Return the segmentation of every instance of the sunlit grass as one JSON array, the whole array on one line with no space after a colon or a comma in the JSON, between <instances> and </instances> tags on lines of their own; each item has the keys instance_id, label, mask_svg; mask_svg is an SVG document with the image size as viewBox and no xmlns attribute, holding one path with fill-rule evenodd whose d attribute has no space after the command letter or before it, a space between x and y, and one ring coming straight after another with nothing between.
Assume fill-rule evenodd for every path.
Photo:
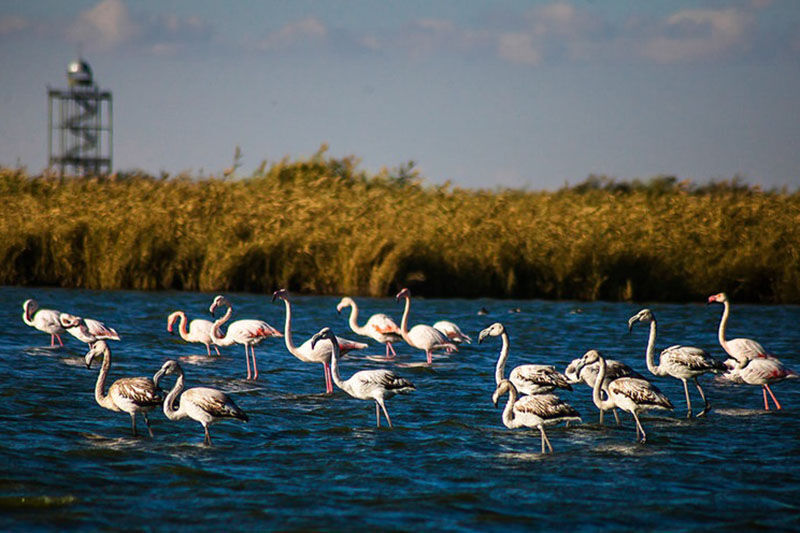
<instances>
[{"instance_id":1,"label":"sunlit grass","mask_svg":"<svg viewBox=\"0 0 800 533\"><path fill-rule=\"evenodd\" d=\"M0 169L0 194L4 208L0 217L0 284L45 285L107 289L166 289L269 292L279 287L309 293L387 296L406 285L419 294L439 296L701 301L709 294L726 289L739 301L800 302L800 196L797 192L759 190L731 182L698 187L666 177L628 184L592 178L579 185L550 193L513 190L475 190L423 185L411 166L372 175L359 169L357 160L327 158L323 149L309 159L276 163L245 179L126 176L90 178L31 176L20 170Z\"/></svg>"}]
</instances>

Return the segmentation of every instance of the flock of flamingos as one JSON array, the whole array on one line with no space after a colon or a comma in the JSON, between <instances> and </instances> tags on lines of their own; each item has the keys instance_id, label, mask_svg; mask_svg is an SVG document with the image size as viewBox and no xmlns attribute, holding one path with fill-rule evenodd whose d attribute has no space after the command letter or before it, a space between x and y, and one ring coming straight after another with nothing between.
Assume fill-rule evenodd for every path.
<instances>
[{"instance_id":1,"label":"flock of flamingos","mask_svg":"<svg viewBox=\"0 0 800 533\"><path fill-rule=\"evenodd\" d=\"M499 321L481 331L477 339L480 344L488 337L501 337L502 345L495 369L496 389L492 397L495 406L505 394L509 396L501 417L507 428L536 428L540 431L542 453L553 452L544 426L581 419L576 410L552 392L557 388L571 390L571 384L584 383L592 389L593 402L600 411L600 424L605 410L611 410L619 425L618 408L633 415L637 441L644 443L647 436L638 416L643 410L673 409L673 404L655 385L624 363L604 358L596 349L571 362L562 374L550 365L526 364L515 367L507 379L504 372L510 345L507 330ZM227 417L247 421L247 415L224 391L200 386L184 390L184 373L178 361L167 360L153 377L120 378L106 388L106 381L112 360L108 340L120 341L118 332L99 321L40 307L31 298L23 303L25 324L51 335L51 347L64 346L60 335L66 332L90 346L84 360L89 369L95 358L103 357L95 388L95 400L102 408L130 414L133 434L136 435L136 413L141 413L152 438L148 412L160 407L170 421L188 417L203 425L206 445L212 445L208 426ZM299 360L323 365L326 393L332 393L334 384L354 398L374 401L378 428L383 414L389 426L393 426L384 402L396 394L412 392L416 386L389 369L361 370L345 380L340 376L338 362L346 352L367 348L367 344L338 337L327 326L297 347L291 332L292 308L288 292L283 288L272 295L285 303L285 325L283 334L262 320L248 319L229 322L234 308L224 296L215 296L209 310L214 318L217 309L226 308L224 315L213 321L198 319L188 321L185 311L175 311L167 317L167 331L174 333L174 327L185 341L204 344L209 356L221 346L244 345L248 381L259 379L255 346L270 337L283 337L287 350ZM653 312L645 308L628 320L629 331L638 323L650 323L645 362L651 375L676 378L683 382L688 417L693 417L688 381L693 381L705 405L696 416L704 416L711 408L697 377L712 372L731 382L762 386L764 408L769 411L768 392L778 410L782 408L769 385L797 375L755 341L747 338L726 339L726 327L730 314L730 303L724 292L708 297L708 303L718 302L724 306L718 333L719 343L730 358L719 361L700 348L675 344L663 350L656 364L655 353L657 322ZM432 326L421 324L408 328L411 297L407 288L396 295L405 305L400 327L386 314L373 314L362 327L358 323L359 308L353 299L345 296L337 306L337 311L350 307L349 325L353 332L386 345L386 356L369 359L393 362L396 354L392 343L403 342L426 353L426 364L431 365L433 351L457 351L457 344L472 342L453 322L441 321ZM158 383L170 373L178 377L165 397Z\"/></svg>"}]
</instances>

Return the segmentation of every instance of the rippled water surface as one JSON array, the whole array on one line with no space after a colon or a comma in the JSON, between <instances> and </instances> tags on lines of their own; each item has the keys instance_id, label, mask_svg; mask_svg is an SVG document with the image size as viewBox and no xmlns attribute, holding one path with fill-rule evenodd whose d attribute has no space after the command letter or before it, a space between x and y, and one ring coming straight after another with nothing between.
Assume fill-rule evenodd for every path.
<instances>
[{"instance_id":1,"label":"rippled water surface","mask_svg":"<svg viewBox=\"0 0 800 533\"><path fill-rule=\"evenodd\" d=\"M0 288L4 329L0 346L0 529L155 529L406 530L419 529L500 531L505 529L646 530L800 528L800 381L786 381L772 387L785 409L764 413L760 388L701 380L714 408L706 418L686 420L682 384L671 378L652 378L676 405L676 411L644 414L649 443L637 445L631 416L624 414L622 427L598 425L589 389L582 385L561 395L582 413L583 425L547 429L556 454L541 456L538 430L507 430L501 423L501 409L492 406L493 372L500 345L498 338L462 347L459 353L437 358L432 367L400 367L396 371L416 384L417 392L387 402L395 429L375 428L374 404L350 398L340 390L326 396L321 365L304 364L288 354L281 339L270 339L256 348L261 376L257 382L246 382L243 350L239 345L223 349L223 357L208 359L202 345L189 345L165 332L166 315L180 308L192 318L206 318L213 294L117 292ZM85 346L67 334L64 348L49 349L49 337L23 324L21 303L33 297L43 306L102 320L119 331L123 340L110 343L114 360L108 379L154 374L168 357L181 360L188 386L213 386L228 392L251 417L248 425L229 420L211 427L214 447L204 447L202 426L191 420L170 422L158 411L151 415L155 438L132 438L128 415L102 409L92 398L97 370L84 367ZM508 370L523 362L551 363L561 368L593 347L646 373L644 358L647 330L642 324L628 336L626 320L641 307L631 304L523 301L413 299L410 324L450 319L475 339L479 330L497 320L507 324L512 344ZM734 304L729 336L754 337L794 369L800 369L800 308L792 306L751 306ZM677 343L694 344L723 357L715 336L722 306L650 304L659 321L658 349ZM326 325L342 336L358 340L335 309L338 297L295 297L295 340L298 344ZM265 295L230 294L237 318L261 318L282 330L284 310ZM344 359L340 368L345 379L356 370L386 366L363 358L384 352L372 341L369 349ZM402 307L392 300L359 298L363 318L379 311L400 319ZM400 343L399 362L423 362L424 354ZM475 314L483 306L491 312L486 317Z\"/></svg>"}]
</instances>

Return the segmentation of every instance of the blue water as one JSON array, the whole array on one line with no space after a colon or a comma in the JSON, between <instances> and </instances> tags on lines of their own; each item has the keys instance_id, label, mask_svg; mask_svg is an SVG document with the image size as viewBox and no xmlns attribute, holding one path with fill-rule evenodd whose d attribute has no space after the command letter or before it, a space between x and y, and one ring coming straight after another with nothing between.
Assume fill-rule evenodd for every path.
<instances>
[{"instance_id":1,"label":"blue water","mask_svg":"<svg viewBox=\"0 0 800 533\"><path fill-rule=\"evenodd\" d=\"M652 378L676 405L676 411L645 414L648 444L636 444L633 421L624 413L622 427L598 425L589 389L583 385L561 395L583 415L584 425L547 429L556 454L541 456L538 430L508 430L501 424L501 409L492 406L493 372L500 345L499 338L463 347L457 354L437 359L433 367L395 369L418 386L415 394L392 398L387 404L395 429L374 428L374 404L350 398L340 390L326 397L321 365L304 364L287 353L281 339L270 339L256 348L261 376L257 383L246 382L242 347L224 348L222 358L207 359L202 345L189 345L164 330L168 312L185 309L191 318L206 317L213 293L113 292L0 287L3 330L0 349L0 530L164 530L170 528L212 530L404 530L489 531L543 529L579 530L800 529L800 383L791 380L772 387L785 410L764 412L760 388L701 380L714 408L706 418L686 420L682 385L675 379ZM154 374L168 357L182 360L188 386L212 386L227 391L250 416L248 425L229 420L211 427L214 447L204 447L202 426L191 420L170 422L158 411L151 416L155 438L132 438L128 415L101 409L92 398L97 371L83 366L85 346L67 334L64 348L49 349L49 337L23 324L21 303L35 297L42 306L98 319L120 331L122 342L110 343L114 359L109 378ZM642 306L620 303L413 299L411 324L451 319L476 340L478 331L496 320L506 323L513 344L508 369L524 362L550 363L560 368L593 347L646 373L644 353L648 328L641 324L628 336L626 320ZM741 306L734 303L729 335L757 338L789 366L800 370L800 306ZM659 320L659 349L676 343L699 345L722 358L715 336L722 306L649 304ZM295 297L295 340L298 344L326 325L342 336L358 340L335 310L338 297ZM235 318L260 318L282 330L284 309L266 295L228 294L235 307ZM363 316L383 311L400 320L402 306L392 300L359 298ZM341 371L345 378L357 370L384 366L360 355L343 360ZM399 344L400 362L423 361L425 354ZM382 354L384 348L373 344L365 353ZM481 306L490 309L488 317L475 314Z\"/></svg>"}]
</instances>

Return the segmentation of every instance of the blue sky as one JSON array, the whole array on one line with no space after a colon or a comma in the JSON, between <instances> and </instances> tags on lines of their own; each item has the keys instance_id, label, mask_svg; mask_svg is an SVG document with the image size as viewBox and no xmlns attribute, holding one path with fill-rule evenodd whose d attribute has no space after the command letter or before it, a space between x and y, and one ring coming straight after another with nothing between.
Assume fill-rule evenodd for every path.
<instances>
[{"instance_id":1,"label":"blue sky","mask_svg":"<svg viewBox=\"0 0 800 533\"><path fill-rule=\"evenodd\" d=\"M773 188L800 184L800 0L552 1L275 1L251 2L117 0L0 2L0 163L37 172L45 168L47 139L46 86L65 87L65 67L80 51L94 69L96 81L114 94L114 169L213 175L230 166L236 145L243 151L239 175L247 175L262 162L310 156L325 142L332 156L356 155L369 172L414 161L427 181L466 187L548 189L578 183L592 173L627 180L669 174L699 182L742 176L747 182Z\"/></svg>"}]
</instances>

